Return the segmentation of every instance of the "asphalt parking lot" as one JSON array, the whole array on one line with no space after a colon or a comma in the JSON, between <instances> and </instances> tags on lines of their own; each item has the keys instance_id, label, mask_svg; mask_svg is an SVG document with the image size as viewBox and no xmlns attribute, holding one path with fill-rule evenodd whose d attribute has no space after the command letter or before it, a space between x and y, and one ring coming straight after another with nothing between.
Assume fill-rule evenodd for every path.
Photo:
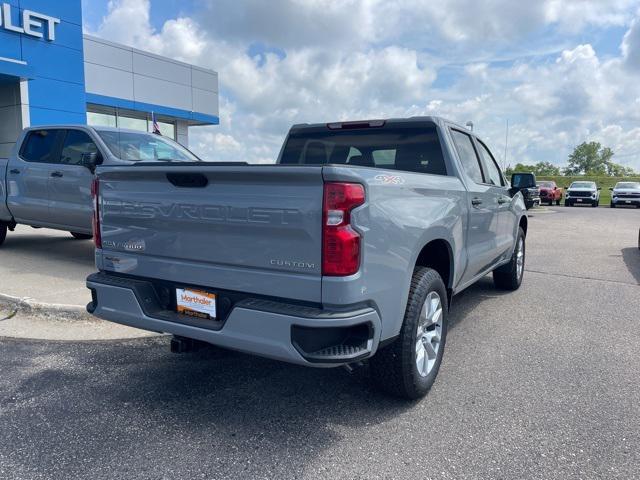
<instances>
[{"instance_id":1,"label":"asphalt parking lot","mask_svg":"<svg viewBox=\"0 0 640 480\"><path fill-rule=\"evenodd\" d=\"M343 370L310 370L213 348L173 356L164 337L110 342L49 342L0 338L0 479L72 478L443 478L447 479L526 478L640 478L640 252L637 247L640 211L556 207L531 213L527 247L527 272L521 290L506 294L495 290L489 277L455 298L444 361L434 388L422 402L408 403L384 396L369 387L366 369L352 375ZM23 247L21 253L36 263L40 252ZM72 240L50 248L47 259L71 244ZM2 259L0 276L9 272Z\"/></svg>"}]
</instances>

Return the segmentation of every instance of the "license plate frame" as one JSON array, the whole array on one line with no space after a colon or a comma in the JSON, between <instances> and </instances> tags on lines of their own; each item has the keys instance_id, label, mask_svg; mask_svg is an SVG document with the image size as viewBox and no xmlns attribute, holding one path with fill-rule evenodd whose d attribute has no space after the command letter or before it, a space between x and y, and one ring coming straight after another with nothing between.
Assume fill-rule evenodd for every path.
<instances>
[{"instance_id":1,"label":"license plate frame","mask_svg":"<svg viewBox=\"0 0 640 480\"><path fill-rule=\"evenodd\" d=\"M215 293L206 291L202 289L175 287L176 301L176 312L183 315L206 320L217 320L217 296Z\"/></svg>"}]
</instances>

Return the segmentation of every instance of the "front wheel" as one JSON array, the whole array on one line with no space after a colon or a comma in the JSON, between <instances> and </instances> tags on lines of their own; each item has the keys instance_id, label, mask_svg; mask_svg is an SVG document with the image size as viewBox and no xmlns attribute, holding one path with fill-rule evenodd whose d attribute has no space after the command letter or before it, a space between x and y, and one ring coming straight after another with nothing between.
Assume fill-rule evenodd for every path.
<instances>
[{"instance_id":1,"label":"front wheel","mask_svg":"<svg viewBox=\"0 0 640 480\"><path fill-rule=\"evenodd\" d=\"M377 352L370 360L371 378L379 388L393 395L408 399L418 399L427 394L434 382L439 370L445 345L447 330L448 304L446 287L438 272L430 268L418 267L413 273L407 306L399 337L391 344Z\"/></svg>"},{"instance_id":2,"label":"front wheel","mask_svg":"<svg viewBox=\"0 0 640 480\"><path fill-rule=\"evenodd\" d=\"M558 198L560 199L556 200L556 206L560 206L562 198Z\"/></svg>"},{"instance_id":3,"label":"front wheel","mask_svg":"<svg viewBox=\"0 0 640 480\"><path fill-rule=\"evenodd\" d=\"M616 207L615 203L611 202L610 204L610 208L616 208Z\"/></svg>"},{"instance_id":4,"label":"front wheel","mask_svg":"<svg viewBox=\"0 0 640 480\"><path fill-rule=\"evenodd\" d=\"M92 235L85 234L74 232L70 232L74 239L79 240L88 240L93 238Z\"/></svg>"},{"instance_id":5,"label":"front wheel","mask_svg":"<svg viewBox=\"0 0 640 480\"><path fill-rule=\"evenodd\" d=\"M0 246L3 244L6 238L7 232L7 226L5 225L0 225Z\"/></svg>"},{"instance_id":6,"label":"front wheel","mask_svg":"<svg viewBox=\"0 0 640 480\"><path fill-rule=\"evenodd\" d=\"M513 291L518 289L522 282L524 273L526 249L525 238L525 234L522 228L519 228L515 248L510 261L506 264L493 271L493 277L495 286L500 289Z\"/></svg>"},{"instance_id":7,"label":"front wheel","mask_svg":"<svg viewBox=\"0 0 640 480\"><path fill-rule=\"evenodd\" d=\"M564 206L566 207L568 207L573 206L567 201L565 201Z\"/></svg>"}]
</instances>

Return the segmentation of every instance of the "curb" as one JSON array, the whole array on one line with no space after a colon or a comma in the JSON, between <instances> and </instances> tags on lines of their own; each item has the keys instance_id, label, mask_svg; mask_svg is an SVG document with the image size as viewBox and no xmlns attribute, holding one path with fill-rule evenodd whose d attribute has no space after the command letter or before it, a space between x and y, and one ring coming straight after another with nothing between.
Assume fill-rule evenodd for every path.
<instances>
[{"instance_id":1,"label":"curb","mask_svg":"<svg viewBox=\"0 0 640 480\"><path fill-rule=\"evenodd\" d=\"M81 342L120 341L155 337L160 335L154 332L150 332L98 319L86 311L84 307L74 305L52 304L37 302L28 297L21 298L0 293L0 310L4 310L0 315L0 340L10 339L19 340Z\"/></svg>"},{"instance_id":2,"label":"curb","mask_svg":"<svg viewBox=\"0 0 640 480\"><path fill-rule=\"evenodd\" d=\"M56 316L56 318L73 321L78 320L86 321L91 320L95 321L95 317L88 314L85 307L76 305L54 304L38 302L29 297L16 297L0 293L0 303L7 304L25 313L44 316Z\"/></svg>"}]
</instances>

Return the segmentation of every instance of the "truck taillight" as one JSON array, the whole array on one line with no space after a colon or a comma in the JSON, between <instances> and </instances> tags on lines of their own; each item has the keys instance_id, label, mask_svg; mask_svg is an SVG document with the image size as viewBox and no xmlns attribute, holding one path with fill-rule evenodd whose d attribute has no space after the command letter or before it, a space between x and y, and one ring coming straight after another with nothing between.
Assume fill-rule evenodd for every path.
<instances>
[{"instance_id":1,"label":"truck taillight","mask_svg":"<svg viewBox=\"0 0 640 480\"><path fill-rule=\"evenodd\" d=\"M93 220L92 224L93 230L93 235L95 246L100 249L102 248L100 221L99 202L99 182L98 178L94 178L92 185L91 191L93 203Z\"/></svg>"},{"instance_id":2,"label":"truck taillight","mask_svg":"<svg viewBox=\"0 0 640 480\"><path fill-rule=\"evenodd\" d=\"M346 276L354 274L358 271L360 265L361 245L361 239L359 233L354 230L351 225L351 211L365 202L365 193L363 185L350 183L324 183L323 215L323 240L322 263L322 274L328 276Z\"/></svg>"}]
</instances>

